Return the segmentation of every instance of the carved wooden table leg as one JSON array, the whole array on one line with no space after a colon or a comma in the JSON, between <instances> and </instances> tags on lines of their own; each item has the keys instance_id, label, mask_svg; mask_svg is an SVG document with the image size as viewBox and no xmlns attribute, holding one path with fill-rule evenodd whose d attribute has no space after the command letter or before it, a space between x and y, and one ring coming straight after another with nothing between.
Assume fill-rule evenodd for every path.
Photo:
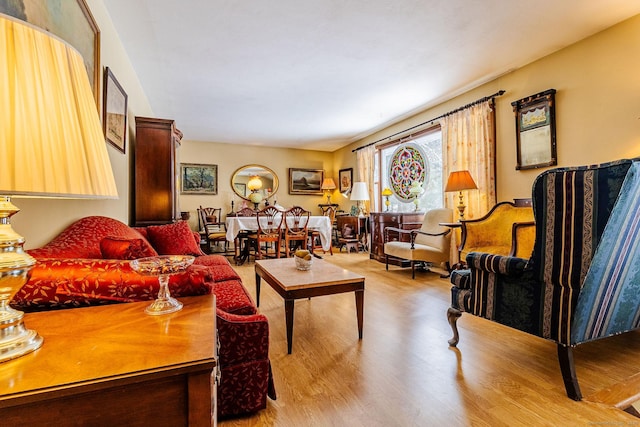
<instances>
[{"instance_id":1,"label":"carved wooden table leg","mask_svg":"<svg viewBox=\"0 0 640 427\"><path fill-rule=\"evenodd\" d=\"M459 336L457 326L457 321L459 317L461 317L462 312L460 310L450 307L447 311L447 318L450 325L453 333L453 337L448 341L449 345L454 347L458 344L459 340Z\"/></svg>"}]
</instances>

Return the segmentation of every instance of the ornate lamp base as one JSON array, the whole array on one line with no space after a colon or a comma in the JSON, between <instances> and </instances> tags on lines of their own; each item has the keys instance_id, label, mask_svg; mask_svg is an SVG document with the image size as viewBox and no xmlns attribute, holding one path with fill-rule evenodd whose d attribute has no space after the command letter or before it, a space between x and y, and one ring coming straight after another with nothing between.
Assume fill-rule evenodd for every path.
<instances>
[{"instance_id":1,"label":"ornate lamp base","mask_svg":"<svg viewBox=\"0 0 640 427\"><path fill-rule=\"evenodd\" d=\"M35 331L27 329L23 321L24 313L12 309L8 307L4 310L0 310L0 316L7 318L5 319L0 319L0 362L2 362L19 357L40 348L44 341L42 337Z\"/></svg>"},{"instance_id":2,"label":"ornate lamp base","mask_svg":"<svg viewBox=\"0 0 640 427\"><path fill-rule=\"evenodd\" d=\"M10 223L10 217L20 210L12 204L9 197L0 197L0 362L16 358L38 349L43 344L43 338L34 331L26 328L23 321L24 313L10 307L9 303L18 290L29 280L30 272L36 261L23 250L24 238L13 230Z\"/></svg>"}]
</instances>

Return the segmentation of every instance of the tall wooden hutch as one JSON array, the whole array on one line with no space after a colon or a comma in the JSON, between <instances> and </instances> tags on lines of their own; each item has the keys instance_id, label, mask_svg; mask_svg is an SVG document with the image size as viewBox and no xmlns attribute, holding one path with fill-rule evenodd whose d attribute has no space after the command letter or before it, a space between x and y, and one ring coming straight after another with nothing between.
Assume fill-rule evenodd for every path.
<instances>
[{"instance_id":1,"label":"tall wooden hutch","mask_svg":"<svg viewBox=\"0 0 640 427\"><path fill-rule=\"evenodd\" d=\"M174 120L140 117L135 117L136 127L136 134L134 154L134 177L132 222L134 226L143 226L172 223L180 218L178 191L180 168L178 155L182 134L176 127Z\"/></svg>"}]
</instances>

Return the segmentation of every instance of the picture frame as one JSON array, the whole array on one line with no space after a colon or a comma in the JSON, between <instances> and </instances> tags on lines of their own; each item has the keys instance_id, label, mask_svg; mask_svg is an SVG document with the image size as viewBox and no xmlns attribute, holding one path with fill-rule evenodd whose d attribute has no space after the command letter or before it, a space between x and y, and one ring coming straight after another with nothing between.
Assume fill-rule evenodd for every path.
<instances>
[{"instance_id":1,"label":"picture frame","mask_svg":"<svg viewBox=\"0 0 640 427\"><path fill-rule=\"evenodd\" d=\"M128 131L127 116L127 108L128 96L111 71L107 66L104 73L103 98L103 128L106 140L124 154L126 151L126 139Z\"/></svg>"},{"instance_id":2,"label":"picture frame","mask_svg":"<svg viewBox=\"0 0 640 427\"><path fill-rule=\"evenodd\" d=\"M100 31L85 0L63 1L22 0L21 2L0 2L0 12L32 24L57 36L71 45L82 55L97 106L99 107L100 91Z\"/></svg>"},{"instance_id":3,"label":"picture frame","mask_svg":"<svg viewBox=\"0 0 640 427\"><path fill-rule=\"evenodd\" d=\"M353 180L353 168L339 169L339 192L343 193L350 190L352 186Z\"/></svg>"},{"instance_id":4,"label":"picture frame","mask_svg":"<svg viewBox=\"0 0 640 427\"><path fill-rule=\"evenodd\" d=\"M241 197L245 197L247 196L246 191L246 184L242 183L233 183L237 193L241 195Z\"/></svg>"},{"instance_id":5,"label":"picture frame","mask_svg":"<svg viewBox=\"0 0 640 427\"><path fill-rule=\"evenodd\" d=\"M322 195L321 185L324 178L324 169L311 169L289 168L289 194L314 195Z\"/></svg>"},{"instance_id":6,"label":"picture frame","mask_svg":"<svg viewBox=\"0 0 640 427\"><path fill-rule=\"evenodd\" d=\"M218 165L204 164L181 163L180 185L181 189L181 194L194 195L218 195Z\"/></svg>"},{"instance_id":7,"label":"picture frame","mask_svg":"<svg viewBox=\"0 0 640 427\"><path fill-rule=\"evenodd\" d=\"M516 171L557 165L556 131L555 118L555 89L550 89L511 103L515 116L516 123L517 157Z\"/></svg>"}]
</instances>

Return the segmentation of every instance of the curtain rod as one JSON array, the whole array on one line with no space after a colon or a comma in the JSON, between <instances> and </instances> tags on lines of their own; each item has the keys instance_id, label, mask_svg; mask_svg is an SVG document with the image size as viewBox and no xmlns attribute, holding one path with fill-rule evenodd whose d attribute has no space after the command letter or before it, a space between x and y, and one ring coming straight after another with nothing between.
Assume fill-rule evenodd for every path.
<instances>
[{"instance_id":1,"label":"curtain rod","mask_svg":"<svg viewBox=\"0 0 640 427\"><path fill-rule=\"evenodd\" d=\"M421 123L393 134L357 148L353 149L352 152L355 152L367 147L378 143L411 130L415 129L430 123L434 122L434 121L447 116L463 110L470 107L502 95L505 93L505 90L500 90L500 91L472 102L463 106Z\"/></svg>"}]
</instances>

